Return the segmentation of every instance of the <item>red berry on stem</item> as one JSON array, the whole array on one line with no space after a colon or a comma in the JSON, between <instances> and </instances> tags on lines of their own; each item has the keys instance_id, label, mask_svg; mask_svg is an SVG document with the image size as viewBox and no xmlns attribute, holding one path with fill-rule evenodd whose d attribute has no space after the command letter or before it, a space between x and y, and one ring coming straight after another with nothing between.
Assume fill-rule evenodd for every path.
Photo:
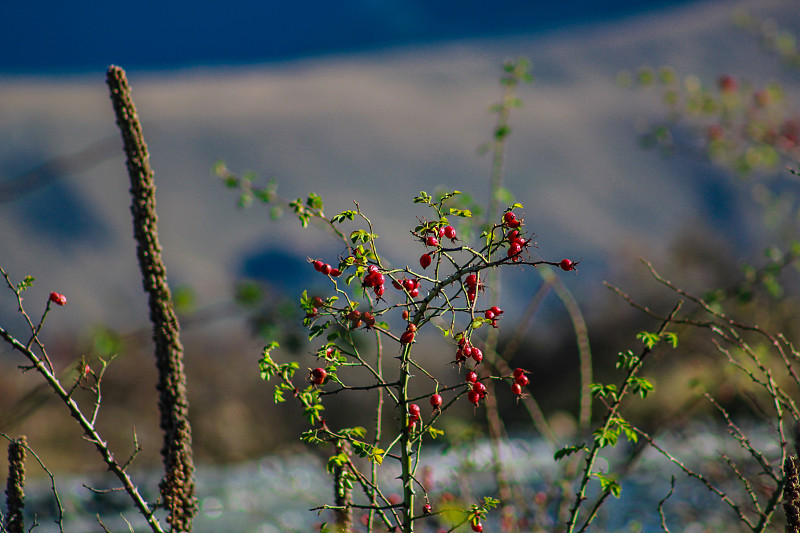
<instances>
[{"instance_id":1,"label":"red berry on stem","mask_svg":"<svg viewBox=\"0 0 800 533\"><path fill-rule=\"evenodd\" d=\"M513 372L513 376L515 379L520 377L521 376L525 375L526 371L524 369L520 368L516 368Z\"/></svg>"},{"instance_id":2,"label":"red berry on stem","mask_svg":"<svg viewBox=\"0 0 800 533\"><path fill-rule=\"evenodd\" d=\"M524 374L518 377L515 377L515 382L521 386L527 386L529 383L529 379Z\"/></svg>"},{"instance_id":3,"label":"red berry on stem","mask_svg":"<svg viewBox=\"0 0 800 533\"><path fill-rule=\"evenodd\" d=\"M484 315L486 319L490 320L494 320L496 316L494 312L490 309L489 309L485 311Z\"/></svg>"},{"instance_id":4,"label":"red berry on stem","mask_svg":"<svg viewBox=\"0 0 800 533\"><path fill-rule=\"evenodd\" d=\"M430 514L432 511L432 506L429 504L425 504L423 507L423 514Z\"/></svg>"},{"instance_id":5,"label":"red berry on stem","mask_svg":"<svg viewBox=\"0 0 800 533\"><path fill-rule=\"evenodd\" d=\"M473 384L477 382L478 376L476 372L472 371L471 371L467 373L466 377L466 381Z\"/></svg>"},{"instance_id":6,"label":"red berry on stem","mask_svg":"<svg viewBox=\"0 0 800 533\"><path fill-rule=\"evenodd\" d=\"M518 396L522 394L522 389L520 385L520 384L516 383L516 382L512 384L511 389L512 393L516 396Z\"/></svg>"},{"instance_id":7,"label":"red berry on stem","mask_svg":"<svg viewBox=\"0 0 800 533\"><path fill-rule=\"evenodd\" d=\"M470 288L476 288L478 284L478 279L476 274L475 273L471 273L466 277L465 281L465 285Z\"/></svg>"},{"instance_id":8,"label":"red berry on stem","mask_svg":"<svg viewBox=\"0 0 800 533\"><path fill-rule=\"evenodd\" d=\"M51 292L49 298L50 301L60 306L66 305L67 299L65 295L55 292Z\"/></svg>"},{"instance_id":9,"label":"red berry on stem","mask_svg":"<svg viewBox=\"0 0 800 533\"><path fill-rule=\"evenodd\" d=\"M324 275L328 275L331 274L332 270L332 267L328 264L323 264L320 270L320 272L324 274Z\"/></svg>"},{"instance_id":10,"label":"red berry on stem","mask_svg":"<svg viewBox=\"0 0 800 533\"><path fill-rule=\"evenodd\" d=\"M498 315L503 314L503 310L500 308L496 306L493 306L489 309L496 315Z\"/></svg>"},{"instance_id":11,"label":"red berry on stem","mask_svg":"<svg viewBox=\"0 0 800 533\"><path fill-rule=\"evenodd\" d=\"M452 240L456 240L456 229L451 226L446 226L444 229L444 236Z\"/></svg>"},{"instance_id":12,"label":"red berry on stem","mask_svg":"<svg viewBox=\"0 0 800 533\"><path fill-rule=\"evenodd\" d=\"M443 403L443 399L441 395L437 394L433 394L430 398L430 402L431 406L435 409L439 409Z\"/></svg>"},{"instance_id":13,"label":"red berry on stem","mask_svg":"<svg viewBox=\"0 0 800 533\"><path fill-rule=\"evenodd\" d=\"M426 238L426 245L428 246L435 247L439 245L438 239L434 236L430 236Z\"/></svg>"},{"instance_id":14,"label":"red berry on stem","mask_svg":"<svg viewBox=\"0 0 800 533\"><path fill-rule=\"evenodd\" d=\"M316 385L321 385L324 381L327 376L327 371L323 368L319 367L314 369L310 372L310 378L312 383Z\"/></svg>"},{"instance_id":15,"label":"red berry on stem","mask_svg":"<svg viewBox=\"0 0 800 533\"><path fill-rule=\"evenodd\" d=\"M331 268L329 275L332 277L337 277L341 275L341 271L337 268Z\"/></svg>"},{"instance_id":16,"label":"red berry on stem","mask_svg":"<svg viewBox=\"0 0 800 533\"><path fill-rule=\"evenodd\" d=\"M408 409L409 415L416 416L414 415L419 416L419 415L421 411L420 406L417 404L411 403L413 404L409 404Z\"/></svg>"},{"instance_id":17,"label":"red berry on stem","mask_svg":"<svg viewBox=\"0 0 800 533\"><path fill-rule=\"evenodd\" d=\"M475 363L479 363L481 362L483 358L483 354L481 350L477 347L473 347L471 357L477 362Z\"/></svg>"},{"instance_id":18,"label":"red berry on stem","mask_svg":"<svg viewBox=\"0 0 800 533\"><path fill-rule=\"evenodd\" d=\"M480 402L481 397L480 393L479 393L474 390L470 390L467 394L468 401L473 404L476 405Z\"/></svg>"},{"instance_id":19,"label":"red berry on stem","mask_svg":"<svg viewBox=\"0 0 800 533\"><path fill-rule=\"evenodd\" d=\"M426 253L421 256L419 261L422 268L425 269L432 263L432 259L430 255L431 254Z\"/></svg>"},{"instance_id":20,"label":"red berry on stem","mask_svg":"<svg viewBox=\"0 0 800 533\"><path fill-rule=\"evenodd\" d=\"M313 266L318 272L321 271L322 267L325 264L320 260L314 260L312 263Z\"/></svg>"},{"instance_id":21,"label":"red berry on stem","mask_svg":"<svg viewBox=\"0 0 800 533\"><path fill-rule=\"evenodd\" d=\"M565 258L560 261L559 265L562 270L567 271L574 270L578 263L571 260L567 258Z\"/></svg>"},{"instance_id":22,"label":"red berry on stem","mask_svg":"<svg viewBox=\"0 0 800 533\"><path fill-rule=\"evenodd\" d=\"M511 211L507 211L509 212L504 213L503 217L504 223L509 224L516 220L516 215Z\"/></svg>"},{"instance_id":23,"label":"red berry on stem","mask_svg":"<svg viewBox=\"0 0 800 533\"><path fill-rule=\"evenodd\" d=\"M482 398L486 393L486 387L483 383L479 382L475 382L472 387L472 391L473 391L477 392Z\"/></svg>"},{"instance_id":24,"label":"red berry on stem","mask_svg":"<svg viewBox=\"0 0 800 533\"><path fill-rule=\"evenodd\" d=\"M415 334L413 331L406 330L401 336L400 339L401 344L409 344L413 341Z\"/></svg>"},{"instance_id":25,"label":"red berry on stem","mask_svg":"<svg viewBox=\"0 0 800 533\"><path fill-rule=\"evenodd\" d=\"M479 533L483 532L483 527L481 522L475 522L471 524L471 529L475 532Z\"/></svg>"}]
</instances>

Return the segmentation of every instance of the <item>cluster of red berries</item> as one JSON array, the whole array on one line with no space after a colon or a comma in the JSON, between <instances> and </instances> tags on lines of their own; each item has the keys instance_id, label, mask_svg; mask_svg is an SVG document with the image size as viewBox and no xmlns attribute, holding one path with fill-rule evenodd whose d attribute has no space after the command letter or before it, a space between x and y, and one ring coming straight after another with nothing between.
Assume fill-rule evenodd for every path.
<instances>
[{"instance_id":1,"label":"cluster of red berries","mask_svg":"<svg viewBox=\"0 0 800 533\"><path fill-rule=\"evenodd\" d=\"M497 319L504 311L497 306L493 306L484 312L484 316L487 320L491 320L492 327L497 328Z\"/></svg>"},{"instance_id":2,"label":"cluster of red berries","mask_svg":"<svg viewBox=\"0 0 800 533\"><path fill-rule=\"evenodd\" d=\"M364 278L362 283L364 287L368 287L373 288L375 294L379 299L384 293L385 289L384 285L385 277L379 270L379 266L373 264L368 266L367 273Z\"/></svg>"},{"instance_id":3,"label":"cluster of red berries","mask_svg":"<svg viewBox=\"0 0 800 533\"><path fill-rule=\"evenodd\" d=\"M49 298L50 301L60 306L66 305L67 299L65 295L55 292L51 292Z\"/></svg>"},{"instance_id":4,"label":"cluster of red berries","mask_svg":"<svg viewBox=\"0 0 800 533\"><path fill-rule=\"evenodd\" d=\"M468 299L471 303L475 301L477 294L477 290L483 290L484 286L480 281L477 274L471 273L465 278L464 283L466 286L467 290L466 294Z\"/></svg>"},{"instance_id":5,"label":"cluster of red berries","mask_svg":"<svg viewBox=\"0 0 800 533\"><path fill-rule=\"evenodd\" d=\"M430 235L426 237L423 240L426 246L438 248L440 245L440 239L447 238L454 242L457 240L457 232L452 226L448 225L439 227L438 230L430 227L428 231L435 233L437 235ZM431 265L434 252L427 252L421 256L419 262L422 268L425 269Z\"/></svg>"},{"instance_id":6,"label":"cluster of red berries","mask_svg":"<svg viewBox=\"0 0 800 533\"><path fill-rule=\"evenodd\" d=\"M353 330L359 327L363 324L368 329L374 327L376 320L374 314L369 311L366 311L362 313L354 309L347 313L346 318L350 323Z\"/></svg>"},{"instance_id":7,"label":"cluster of red berries","mask_svg":"<svg viewBox=\"0 0 800 533\"><path fill-rule=\"evenodd\" d=\"M520 255L523 249L528 245L528 241L522 237L518 228L523 224L518 218L517 220L515 213L511 211L507 211L503 216L503 223L509 230L505 237L508 241L509 245L507 252L507 256L514 262L520 261L521 259Z\"/></svg>"},{"instance_id":8,"label":"cluster of red berries","mask_svg":"<svg viewBox=\"0 0 800 533\"><path fill-rule=\"evenodd\" d=\"M475 360L476 364L479 364L483 358L483 353L479 348L472 345L467 337L461 337L458 342L458 348L455 357L455 363L459 364L464 362L470 357Z\"/></svg>"},{"instance_id":9,"label":"cluster of red berries","mask_svg":"<svg viewBox=\"0 0 800 533\"><path fill-rule=\"evenodd\" d=\"M472 386L472 387L467 394L468 401L473 404L477 406L480 401L487 395L486 387L481 381L476 381Z\"/></svg>"},{"instance_id":10,"label":"cluster of red berries","mask_svg":"<svg viewBox=\"0 0 800 533\"><path fill-rule=\"evenodd\" d=\"M520 368L516 368L513 372L514 381L511 387L512 393L516 396L522 396L522 387L529 385L529 380L524 369Z\"/></svg>"},{"instance_id":11,"label":"cluster of red berries","mask_svg":"<svg viewBox=\"0 0 800 533\"><path fill-rule=\"evenodd\" d=\"M507 252L507 256L511 258L512 262L516 262L521 260L520 253L527 244L527 240L521 237L520 230L514 229L508 232L507 237L509 242L509 246Z\"/></svg>"},{"instance_id":12,"label":"cluster of red berries","mask_svg":"<svg viewBox=\"0 0 800 533\"><path fill-rule=\"evenodd\" d=\"M401 336L400 339L401 344L410 344L414 339L417 328L416 325L412 323L413 324L408 324L407 328Z\"/></svg>"},{"instance_id":13,"label":"cluster of red berries","mask_svg":"<svg viewBox=\"0 0 800 533\"><path fill-rule=\"evenodd\" d=\"M408 405L408 428L411 429L420 419L420 412L421 410L418 404L413 403Z\"/></svg>"},{"instance_id":14,"label":"cluster of red berries","mask_svg":"<svg viewBox=\"0 0 800 533\"><path fill-rule=\"evenodd\" d=\"M332 277L337 277L342 274L338 268L334 268L330 265L319 260L310 260L316 271L320 272L325 275L329 275Z\"/></svg>"},{"instance_id":15,"label":"cluster of red berries","mask_svg":"<svg viewBox=\"0 0 800 533\"><path fill-rule=\"evenodd\" d=\"M521 226L521 221L516 218L516 214L512 211L508 211L504 213L503 218L504 224L508 227L513 229L517 228Z\"/></svg>"},{"instance_id":16,"label":"cluster of red berries","mask_svg":"<svg viewBox=\"0 0 800 533\"><path fill-rule=\"evenodd\" d=\"M420 281L418 278L404 278L400 280L393 280L392 285L398 290L406 290L412 298L416 298L419 295Z\"/></svg>"}]
</instances>

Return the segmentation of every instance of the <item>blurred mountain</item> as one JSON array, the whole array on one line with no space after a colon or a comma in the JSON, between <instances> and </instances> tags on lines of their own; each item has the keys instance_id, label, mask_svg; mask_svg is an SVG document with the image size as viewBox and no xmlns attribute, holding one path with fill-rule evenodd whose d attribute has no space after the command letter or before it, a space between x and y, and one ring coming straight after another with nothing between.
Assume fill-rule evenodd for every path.
<instances>
[{"instance_id":1,"label":"blurred mountain","mask_svg":"<svg viewBox=\"0 0 800 533\"><path fill-rule=\"evenodd\" d=\"M745 249L757 240L745 194L713 167L678 158L666 160L637 147L636 121L663 115L654 92L625 90L614 83L618 71L646 65L671 65L679 73L696 73L708 84L723 72L759 81L779 76L791 95L798 78L781 70L779 60L760 52L754 38L731 25L733 4L710 1L606 23L587 24L541 35L460 40L248 67L190 69L133 74L130 78L157 177L161 237L171 283L194 286L200 307L228 299L237 276L263 277L296 294L308 280L302 269L306 256L334 258L339 251L321 231L301 229L291 216L271 223L267 208L235 209L236 198L209 173L214 162L223 157L233 171L255 170L264 179L276 177L281 195L293 199L313 191L324 196L328 215L349 208L355 200L372 219L390 259L398 264L415 263L418 251L406 234L415 217L427 215L409 201L418 191L445 187L473 193L478 200L488 195L489 158L476 155L476 148L490 136L494 121L485 106L499 98L499 68L504 57L527 56L533 61L536 83L519 91L526 106L513 114L505 184L525 206L526 223L538 235L539 253L549 259L583 259L581 274L567 282L585 302L625 249L654 259L665 253L674 234L692 220L711 227L718 238ZM39 279L27 303L43 302L51 289L67 293L71 305L49 324L53 329L102 322L118 327L146 323L131 235L127 175L102 72L66 77L0 77L0 262L15 280L31 274ZM522 301L534 293L538 277L524 272L508 277L521 288L512 295ZM786 13L786 2L744 2L761 13ZM15 309L6 305L1 314L5 320Z\"/></svg>"}]
</instances>

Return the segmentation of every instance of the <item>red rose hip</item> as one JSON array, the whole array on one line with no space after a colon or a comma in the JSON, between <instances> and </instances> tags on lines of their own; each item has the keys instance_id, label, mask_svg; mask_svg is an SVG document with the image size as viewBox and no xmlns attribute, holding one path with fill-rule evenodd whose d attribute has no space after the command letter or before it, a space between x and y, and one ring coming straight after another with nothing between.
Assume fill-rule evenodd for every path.
<instances>
[{"instance_id":1,"label":"red rose hip","mask_svg":"<svg viewBox=\"0 0 800 533\"><path fill-rule=\"evenodd\" d=\"M60 306L66 305L67 299L65 295L55 292L51 292L49 298L50 301Z\"/></svg>"}]
</instances>

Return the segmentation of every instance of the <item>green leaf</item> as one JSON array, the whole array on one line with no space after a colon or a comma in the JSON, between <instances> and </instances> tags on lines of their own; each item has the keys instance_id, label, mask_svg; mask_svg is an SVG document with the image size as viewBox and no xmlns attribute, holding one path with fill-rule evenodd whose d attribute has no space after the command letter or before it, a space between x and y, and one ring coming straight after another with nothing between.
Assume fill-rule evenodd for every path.
<instances>
[{"instance_id":1,"label":"green leaf","mask_svg":"<svg viewBox=\"0 0 800 533\"><path fill-rule=\"evenodd\" d=\"M472 217L472 212L468 209L463 209L465 210L454 208L450 208L450 214L452 214L456 216L463 217L467 218Z\"/></svg>"},{"instance_id":2,"label":"green leaf","mask_svg":"<svg viewBox=\"0 0 800 533\"><path fill-rule=\"evenodd\" d=\"M16 285L16 291L21 292L33 286L33 282L35 281L35 278L31 276L25 276L25 278Z\"/></svg>"},{"instance_id":3,"label":"green leaf","mask_svg":"<svg viewBox=\"0 0 800 533\"><path fill-rule=\"evenodd\" d=\"M676 333L670 332L664 332L666 333L662 333L661 337L666 338L668 342L672 345L673 349L677 347L678 343L678 337Z\"/></svg>"},{"instance_id":4,"label":"green leaf","mask_svg":"<svg viewBox=\"0 0 800 533\"><path fill-rule=\"evenodd\" d=\"M325 410L321 404L317 403L309 406L304 409L304 416L306 416L310 424L315 424L321 420L321 411Z\"/></svg>"},{"instance_id":5,"label":"green leaf","mask_svg":"<svg viewBox=\"0 0 800 533\"><path fill-rule=\"evenodd\" d=\"M336 468L339 468L348 463L348 458L345 453L341 452L330 457L327 462L326 469L328 473L333 473Z\"/></svg>"},{"instance_id":6,"label":"green leaf","mask_svg":"<svg viewBox=\"0 0 800 533\"><path fill-rule=\"evenodd\" d=\"M321 335L328 327L330 323L329 322L325 322L321 324L316 324L311 327L309 331L309 340L312 340L317 337Z\"/></svg>"},{"instance_id":7,"label":"green leaf","mask_svg":"<svg viewBox=\"0 0 800 533\"><path fill-rule=\"evenodd\" d=\"M484 497L484 501L483 508L489 510L487 509L492 509L496 507L500 504L500 500L495 498L489 497Z\"/></svg>"},{"instance_id":8,"label":"green leaf","mask_svg":"<svg viewBox=\"0 0 800 533\"><path fill-rule=\"evenodd\" d=\"M385 453L385 450L375 447L372 452L369 458L371 462L372 462L378 465L381 465L383 461Z\"/></svg>"},{"instance_id":9,"label":"green leaf","mask_svg":"<svg viewBox=\"0 0 800 533\"><path fill-rule=\"evenodd\" d=\"M644 399L648 394L654 390L654 386L647 380L643 378L637 377L632 377L630 381L631 387L632 392L637 393Z\"/></svg>"},{"instance_id":10,"label":"green leaf","mask_svg":"<svg viewBox=\"0 0 800 533\"><path fill-rule=\"evenodd\" d=\"M357 213L353 210L348 210L336 215L331 218L331 222L336 223L341 223L345 221L345 220L349 220L353 221Z\"/></svg>"},{"instance_id":11,"label":"green leaf","mask_svg":"<svg viewBox=\"0 0 800 533\"><path fill-rule=\"evenodd\" d=\"M582 443L581 445L569 446L556 451L554 455L554 460L558 461L564 457L566 457L583 450L586 450L585 446Z\"/></svg>"},{"instance_id":12,"label":"green leaf","mask_svg":"<svg viewBox=\"0 0 800 533\"><path fill-rule=\"evenodd\" d=\"M414 196L413 202L416 203L426 203L430 204L431 202L431 197L428 193L424 191L420 191L420 195L415 197Z\"/></svg>"},{"instance_id":13,"label":"green leaf","mask_svg":"<svg viewBox=\"0 0 800 533\"><path fill-rule=\"evenodd\" d=\"M618 360L615 366L618 369L622 369L629 370L633 368L638 364L639 360L638 356L635 355L633 351L629 350L625 352L618 352Z\"/></svg>"},{"instance_id":14,"label":"green leaf","mask_svg":"<svg viewBox=\"0 0 800 533\"><path fill-rule=\"evenodd\" d=\"M648 349L652 349L659 340L659 336L658 334L642 331L637 334L636 337L637 339L641 340Z\"/></svg>"},{"instance_id":15,"label":"green leaf","mask_svg":"<svg viewBox=\"0 0 800 533\"><path fill-rule=\"evenodd\" d=\"M323 208L323 202L322 197L314 193L310 193L306 201L307 206L313 209L322 210Z\"/></svg>"},{"instance_id":16,"label":"green leaf","mask_svg":"<svg viewBox=\"0 0 800 533\"><path fill-rule=\"evenodd\" d=\"M354 244L360 241L364 243L369 243L370 239L376 238L376 235L370 233L364 230L356 230L350 233L350 241Z\"/></svg>"},{"instance_id":17,"label":"green leaf","mask_svg":"<svg viewBox=\"0 0 800 533\"><path fill-rule=\"evenodd\" d=\"M241 193L239 197L237 202L237 206L241 208L245 208L249 207L252 203L253 199L252 194L248 191L246 191Z\"/></svg>"},{"instance_id":18,"label":"green leaf","mask_svg":"<svg viewBox=\"0 0 800 533\"><path fill-rule=\"evenodd\" d=\"M608 492L617 498L619 498L621 493L621 487L614 478L614 477L610 475L606 475L599 473L593 474L599 479L601 486L601 490L604 492Z\"/></svg>"},{"instance_id":19,"label":"green leaf","mask_svg":"<svg viewBox=\"0 0 800 533\"><path fill-rule=\"evenodd\" d=\"M431 426L428 427L428 432L430 436L434 439L444 435L444 431L435 428Z\"/></svg>"},{"instance_id":20,"label":"green leaf","mask_svg":"<svg viewBox=\"0 0 800 533\"><path fill-rule=\"evenodd\" d=\"M613 401L617 401L617 388L615 384L604 385L601 383L595 383L590 384L590 390L593 397L597 398L610 397Z\"/></svg>"}]
</instances>

